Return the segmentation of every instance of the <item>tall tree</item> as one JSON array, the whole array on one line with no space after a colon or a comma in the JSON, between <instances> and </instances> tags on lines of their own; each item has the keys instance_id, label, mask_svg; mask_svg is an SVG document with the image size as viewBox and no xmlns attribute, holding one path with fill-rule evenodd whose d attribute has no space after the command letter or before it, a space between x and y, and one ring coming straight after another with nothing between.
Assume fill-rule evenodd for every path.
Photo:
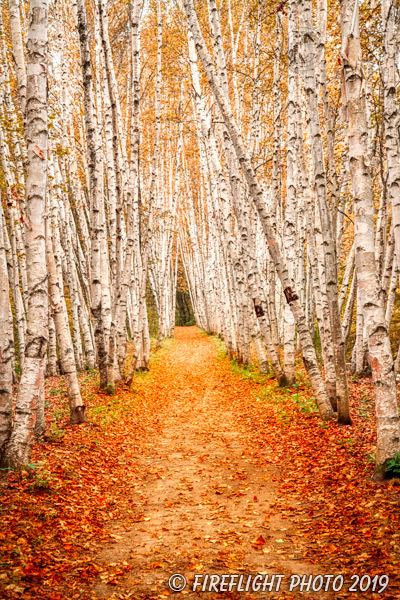
<instances>
[{"instance_id":1,"label":"tall tree","mask_svg":"<svg viewBox=\"0 0 400 600\"><path fill-rule=\"evenodd\" d=\"M12 351L14 342L12 334L12 321L10 322L10 294L7 267L7 263L3 224L3 211L0 203L0 452L2 452L5 445L8 440L11 433L13 401L13 376Z\"/></svg>"},{"instance_id":2,"label":"tall tree","mask_svg":"<svg viewBox=\"0 0 400 600\"><path fill-rule=\"evenodd\" d=\"M29 26L27 38L26 123L26 138L27 146L25 240L28 283L28 298L26 344L23 370L17 398L13 428L2 462L13 468L18 468L29 462L30 454L34 438L36 415L39 405L43 400L43 386L48 338L48 304L45 236L45 218L48 154L48 83L47 74L48 52L48 0L31 0L29 8Z\"/></svg>"},{"instance_id":3,"label":"tall tree","mask_svg":"<svg viewBox=\"0 0 400 600\"><path fill-rule=\"evenodd\" d=\"M263 191L258 181L240 133L234 119L228 98L222 89L217 77L214 66L203 39L192 0L184 0L188 22L191 29L197 52L201 61L211 88L217 102L227 129L239 163L247 183L249 194L253 201L258 212L268 244L268 248L281 282L288 303L293 313L302 345L303 360L309 375L318 407L323 418L332 418L333 410L328 400L319 368L313 343L306 322L305 316L283 260L270 220L265 204Z\"/></svg>"},{"instance_id":4,"label":"tall tree","mask_svg":"<svg viewBox=\"0 0 400 600\"><path fill-rule=\"evenodd\" d=\"M377 448L375 476L382 479L389 460L400 451L400 436L399 413L396 395L396 386L390 341L386 325L383 298L378 280L375 259L374 210L373 187L368 158L368 132L365 77L362 61L359 21L359 0L342 0L341 7L342 55L343 65L343 84L342 99L348 122L349 160L354 202L356 265L359 295L368 343L370 361L374 383L377 424Z\"/></svg>"},{"instance_id":5,"label":"tall tree","mask_svg":"<svg viewBox=\"0 0 400 600\"><path fill-rule=\"evenodd\" d=\"M84 97L85 133L88 161L90 196L90 232L91 250L90 259L91 281L91 308L94 324L94 333L96 345L97 361L100 374L100 387L104 389L107 385L107 351L103 324L102 301L101 262L101 243L104 236L103 198L101 194L102 186L100 179L100 165L98 128L96 112L94 102L92 65L89 44L89 38L86 15L86 9L84 0L76 0L77 12L77 26L79 38Z\"/></svg>"}]
</instances>

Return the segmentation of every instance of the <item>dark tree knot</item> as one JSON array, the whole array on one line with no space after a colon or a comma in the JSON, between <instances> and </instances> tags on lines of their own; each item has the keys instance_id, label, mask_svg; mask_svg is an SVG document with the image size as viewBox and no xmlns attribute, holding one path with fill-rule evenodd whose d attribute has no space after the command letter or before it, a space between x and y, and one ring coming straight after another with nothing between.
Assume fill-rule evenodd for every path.
<instances>
[{"instance_id":1,"label":"dark tree knot","mask_svg":"<svg viewBox=\"0 0 400 600\"><path fill-rule=\"evenodd\" d=\"M291 287L288 287L284 289L284 293L287 301L289 304L293 301L298 300L298 296L295 292Z\"/></svg>"},{"instance_id":2,"label":"dark tree knot","mask_svg":"<svg viewBox=\"0 0 400 600\"><path fill-rule=\"evenodd\" d=\"M261 299L259 298L253 298L253 300L255 311L257 318L260 317L264 316L264 312L261 303Z\"/></svg>"}]
</instances>

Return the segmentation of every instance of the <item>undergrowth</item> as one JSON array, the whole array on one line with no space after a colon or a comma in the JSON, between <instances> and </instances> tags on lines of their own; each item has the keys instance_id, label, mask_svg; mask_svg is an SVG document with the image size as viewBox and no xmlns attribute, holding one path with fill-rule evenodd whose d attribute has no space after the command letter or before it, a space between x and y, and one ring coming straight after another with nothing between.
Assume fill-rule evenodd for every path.
<instances>
[{"instance_id":1,"label":"undergrowth","mask_svg":"<svg viewBox=\"0 0 400 600\"><path fill-rule=\"evenodd\" d=\"M126 419L134 406L138 404L139 400L136 396L137 390L134 383L146 380L151 381L153 376L151 366L155 364L170 351L174 343L174 338L164 338L160 348L156 348L157 338L151 337L150 370L136 373L130 390L133 394L127 404L124 388L124 394L120 393L122 388L116 390L113 396L98 391L99 375L97 370L90 370L81 372L79 378L81 390L87 390L84 399L89 422L104 429L108 427L111 423L119 421L121 418ZM54 377L45 402L50 422L46 432L46 440L53 443L62 442L65 434L64 426L69 414L65 381L63 377ZM128 343L128 356L132 355L132 345ZM98 399L99 395L105 401L99 404ZM52 402L48 401L51 396Z\"/></svg>"},{"instance_id":2,"label":"undergrowth","mask_svg":"<svg viewBox=\"0 0 400 600\"><path fill-rule=\"evenodd\" d=\"M302 372L296 374L297 382L291 386L286 388L279 387L272 374L263 374L258 371L257 365L247 365L239 364L236 359L230 360L230 368L233 373L245 380L251 381L261 386L256 395L256 400L270 404L274 404L280 407L276 414L277 418L284 424L288 424L292 418L286 409L288 403L302 413L311 414L318 412L315 402L315 398L306 394L300 392L303 387L307 391L311 386ZM225 343L222 339L214 335L209 337L216 349L218 360L225 360L228 356Z\"/></svg>"}]
</instances>

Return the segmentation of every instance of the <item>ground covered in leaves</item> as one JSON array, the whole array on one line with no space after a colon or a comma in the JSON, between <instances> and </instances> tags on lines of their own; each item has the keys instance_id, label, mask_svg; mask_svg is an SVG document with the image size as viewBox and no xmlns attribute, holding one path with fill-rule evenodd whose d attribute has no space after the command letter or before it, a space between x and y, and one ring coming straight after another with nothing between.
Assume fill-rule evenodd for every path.
<instances>
[{"instance_id":1,"label":"ground covered in leaves","mask_svg":"<svg viewBox=\"0 0 400 600\"><path fill-rule=\"evenodd\" d=\"M137 374L132 390L121 388L115 397L98 394L96 373L83 374L81 379L91 425L66 427L65 388L61 378L47 381L48 433L35 447L31 473L4 473L0 482L2 510L0 522L0 597L30 600L85 600L98 598L145 599L175 597L196 598L202 595L190 590L195 574L281 574L285 576L279 593L206 592L206 598L362 598L400 598L400 489L395 482L377 484L372 481L374 438L373 404L369 380L352 383L353 426L323 424L316 413L309 386L301 374L295 387L280 390L274 380L228 362L221 342L192 328L177 328L175 340L164 341L164 347L153 355L150 374ZM340 592L298 593L286 589L290 574L343 574L346 583ZM349 592L351 574L388 575L391 581L384 593ZM189 584L179 595L168 590L168 578L175 573L185 574Z\"/></svg>"}]
</instances>

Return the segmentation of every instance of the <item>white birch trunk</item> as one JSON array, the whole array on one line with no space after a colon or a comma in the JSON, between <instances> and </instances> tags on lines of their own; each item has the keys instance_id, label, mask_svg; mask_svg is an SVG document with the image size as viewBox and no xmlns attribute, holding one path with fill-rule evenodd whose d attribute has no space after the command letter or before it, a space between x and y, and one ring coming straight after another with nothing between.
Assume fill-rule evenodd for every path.
<instances>
[{"instance_id":1,"label":"white birch trunk","mask_svg":"<svg viewBox=\"0 0 400 600\"><path fill-rule=\"evenodd\" d=\"M305 92L307 99L307 125L310 142L314 190L321 220L321 232L324 262L320 265L324 267L326 280L325 286L329 305L329 322L324 325L330 328L335 352L336 389L338 421L343 424L351 424L349 408L347 376L344 347L338 304L338 292L336 254L336 236L332 226L332 221L327 196L327 185L320 123L318 107L318 94L315 67L316 52L313 37L312 0L301 0L302 12L301 16L302 50L304 57L304 76ZM330 165L334 172L330 174L335 180L335 172L334 165ZM332 187L336 188L336 183L332 182Z\"/></svg>"},{"instance_id":2,"label":"white birch trunk","mask_svg":"<svg viewBox=\"0 0 400 600\"><path fill-rule=\"evenodd\" d=\"M0 207L0 452L1 454L11 434L13 401L13 377L12 350L14 342L9 318L10 310L10 297L7 264L6 250L2 224L3 218L1 204Z\"/></svg>"},{"instance_id":3,"label":"white birch trunk","mask_svg":"<svg viewBox=\"0 0 400 600\"><path fill-rule=\"evenodd\" d=\"M204 67L210 86L217 101L231 140L235 150L238 161L245 177L250 195L258 211L267 241L270 254L281 281L286 298L293 312L301 341L303 352L303 359L311 381L318 407L323 418L329 418L334 415L325 391L312 340L310 336L303 310L299 303L297 295L293 289L293 285L281 255L264 201L264 195L253 170L249 156L243 145L242 139L235 123L229 103L217 80L212 61L205 46L198 23L192 0L184 0L186 13L195 43L196 49Z\"/></svg>"},{"instance_id":4,"label":"white birch trunk","mask_svg":"<svg viewBox=\"0 0 400 600\"><path fill-rule=\"evenodd\" d=\"M394 370L389 338L385 320L384 308L376 271L374 247L374 210L371 177L368 164L368 127L366 115L365 83L362 62L359 27L358 0L342 0L341 12L343 77L343 104L348 118L349 138L349 158L354 200L355 234L357 280L368 342L369 354L374 383L377 424L377 449L375 474L378 479L384 477L387 462L400 450L400 438L399 415L396 394Z\"/></svg>"},{"instance_id":5,"label":"white birch trunk","mask_svg":"<svg viewBox=\"0 0 400 600\"><path fill-rule=\"evenodd\" d=\"M68 316L64 307L63 295L61 290L62 282L62 278L58 272L55 257L55 249L52 242L52 234L50 225L47 221L46 234L47 266L49 279L49 294L51 310L51 315L54 321L60 356L61 367L66 380L66 384L70 413L70 418L69 425L78 424L86 422L85 407L81 398L71 337L68 320Z\"/></svg>"},{"instance_id":6,"label":"white birch trunk","mask_svg":"<svg viewBox=\"0 0 400 600\"><path fill-rule=\"evenodd\" d=\"M297 51L297 25L296 21L297 13L293 14L292 6L289 18L289 52L288 101L287 132L287 164L286 187L286 203L284 217L283 241L284 245L284 256L287 263L290 277L294 280L295 262L296 211L296 204L298 200L297 187L297 153L298 149L297 136L297 126L299 115L297 100L298 93L297 89L296 64L298 60ZM284 309L284 358L285 370L290 386L295 382L295 324L293 315L287 302ZM279 53L274 62L278 61L278 66L274 65L274 81L278 78L275 71L279 71ZM279 94L279 88L274 96Z\"/></svg>"},{"instance_id":7,"label":"white birch trunk","mask_svg":"<svg viewBox=\"0 0 400 600\"><path fill-rule=\"evenodd\" d=\"M12 40L13 54L15 65L15 69L19 94L21 103L22 114L25 115L26 105L26 86L27 82L26 77L26 70L24 52L24 47L22 39L21 23L20 18L20 0L9 0L10 27Z\"/></svg>"},{"instance_id":8,"label":"white birch trunk","mask_svg":"<svg viewBox=\"0 0 400 600\"><path fill-rule=\"evenodd\" d=\"M86 13L84 0L76 0L77 12L77 24L80 46L81 63L84 93L85 131L86 144L88 157L88 166L90 194L91 253L90 259L91 283L91 308L94 324L94 332L97 355L97 359L100 375L100 387L105 388L107 384L107 353L104 334L102 306L101 257L101 242L104 237L104 221L101 208L103 201L101 194L101 183L99 179L99 160L98 153L99 143L97 129L97 121L95 112L92 77L92 68L89 47L88 31L86 21Z\"/></svg>"},{"instance_id":9,"label":"white birch trunk","mask_svg":"<svg viewBox=\"0 0 400 600\"><path fill-rule=\"evenodd\" d=\"M49 334L48 351L47 370L46 372L47 376L56 376L58 371L57 366L58 361L57 354L57 346L55 326L53 318L49 313ZM50 309L51 312L51 306Z\"/></svg>"},{"instance_id":10,"label":"white birch trunk","mask_svg":"<svg viewBox=\"0 0 400 600\"><path fill-rule=\"evenodd\" d=\"M382 66L383 89L384 99L384 127L387 170L387 190L388 198L392 206L392 212L397 260L400 267L400 164L399 141L399 111L397 93L397 89L399 81L398 72L398 32L396 36L396 12L398 8L396 0L381 0L384 52Z\"/></svg>"},{"instance_id":11,"label":"white birch trunk","mask_svg":"<svg viewBox=\"0 0 400 600\"><path fill-rule=\"evenodd\" d=\"M48 311L45 230L44 222L47 178L48 145L47 108L48 0L30 0L30 15L27 45L28 55L27 66L26 136L28 144L28 155L26 185L26 208L25 231L26 254L28 277L28 300L26 344L24 366L17 398L13 429L11 436L6 448L5 463L16 469L29 462L35 432L36 414L43 390L42 385L44 374L48 336Z\"/></svg>"}]
</instances>

